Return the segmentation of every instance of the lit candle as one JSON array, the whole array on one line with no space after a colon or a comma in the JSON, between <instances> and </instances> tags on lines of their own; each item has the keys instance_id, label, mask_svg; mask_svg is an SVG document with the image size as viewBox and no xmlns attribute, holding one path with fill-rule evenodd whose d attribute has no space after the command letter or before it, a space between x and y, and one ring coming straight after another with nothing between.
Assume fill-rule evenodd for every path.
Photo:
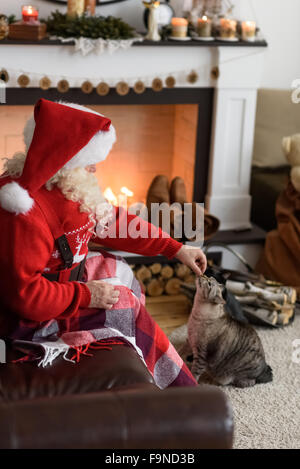
<instances>
[{"instance_id":1,"label":"lit candle","mask_svg":"<svg viewBox=\"0 0 300 469\"><path fill-rule=\"evenodd\" d=\"M68 0L67 15L68 17L73 18L77 16L81 16L84 13L85 9L85 0Z\"/></svg>"},{"instance_id":2,"label":"lit candle","mask_svg":"<svg viewBox=\"0 0 300 469\"><path fill-rule=\"evenodd\" d=\"M175 37L186 37L187 35L188 26L188 22L186 19L182 18L173 18L171 23L172 25L172 36Z\"/></svg>"},{"instance_id":3,"label":"lit candle","mask_svg":"<svg viewBox=\"0 0 300 469\"><path fill-rule=\"evenodd\" d=\"M31 5L24 5L22 8L22 13L23 21L27 23L30 22L36 22L38 19L38 9L35 7Z\"/></svg>"},{"instance_id":4,"label":"lit candle","mask_svg":"<svg viewBox=\"0 0 300 469\"><path fill-rule=\"evenodd\" d=\"M227 38L232 39L236 37L237 22L234 20L233 20L226 18L222 18L220 21L220 36L223 38Z\"/></svg>"},{"instance_id":5,"label":"lit candle","mask_svg":"<svg viewBox=\"0 0 300 469\"><path fill-rule=\"evenodd\" d=\"M92 16L95 15L96 4L96 0L85 0L85 7L84 5L85 10L88 14Z\"/></svg>"},{"instance_id":6,"label":"lit candle","mask_svg":"<svg viewBox=\"0 0 300 469\"><path fill-rule=\"evenodd\" d=\"M203 16L203 17L198 19L198 33L199 37L211 37L212 33L212 21L207 16Z\"/></svg>"},{"instance_id":7,"label":"lit candle","mask_svg":"<svg viewBox=\"0 0 300 469\"><path fill-rule=\"evenodd\" d=\"M242 39L246 41L255 41L256 33L256 22L252 21L246 21L242 22Z\"/></svg>"}]
</instances>

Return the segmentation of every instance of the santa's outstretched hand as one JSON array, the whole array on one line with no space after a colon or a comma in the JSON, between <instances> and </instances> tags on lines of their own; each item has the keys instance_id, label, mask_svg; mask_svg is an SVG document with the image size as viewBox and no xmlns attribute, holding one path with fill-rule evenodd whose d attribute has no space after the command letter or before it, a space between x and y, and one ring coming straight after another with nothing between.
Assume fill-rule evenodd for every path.
<instances>
[{"instance_id":1,"label":"santa's outstretched hand","mask_svg":"<svg viewBox=\"0 0 300 469\"><path fill-rule=\"evenodd\" d=\"M190 246L182 246L178 252L175 257L181 262L191 268L196 275L199 276L203 275L205 273L207 266L207 260L205 255L201 249L196 247Z\"/></svg>"}]
</instances>

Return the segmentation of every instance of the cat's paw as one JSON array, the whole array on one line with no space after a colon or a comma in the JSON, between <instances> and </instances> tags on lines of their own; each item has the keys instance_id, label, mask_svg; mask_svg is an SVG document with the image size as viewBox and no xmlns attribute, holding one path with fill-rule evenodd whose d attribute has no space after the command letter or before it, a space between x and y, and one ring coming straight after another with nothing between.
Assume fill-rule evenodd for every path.
<instances>
[{"instance_id":1,"label":"cat's paw","mask_svg":"<svg viewBox=\"0 0 300 469\"><path fill-rule=\"evenodd\" d=\"M256 380L254 379L251 379L247 380L238 380L233 382L232 384L234 387L241 388L253 387L256 383Z\"/></svg>"}]
</instances>

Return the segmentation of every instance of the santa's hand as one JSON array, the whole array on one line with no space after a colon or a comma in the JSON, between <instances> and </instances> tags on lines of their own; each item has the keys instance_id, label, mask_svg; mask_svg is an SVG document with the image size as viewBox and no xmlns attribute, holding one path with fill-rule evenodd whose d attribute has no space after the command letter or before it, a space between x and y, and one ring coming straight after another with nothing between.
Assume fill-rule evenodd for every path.
<instances>
[{"instance_id":1,"label":"santa's hand","mask_svg":"<svg viewBox=\"0 0 300 469\"><path fill-rule=\"evenodd\" d=\"M90 308L111 309L119 300L120 291L117 289L112 285L104 281L90 281L86 283L91 293L91 301L89 307Z\"/></svg>"},{"instance_id":2,"label":"santa's hand","mask_svg":"<svg viewBox=\"0 0 300 469\"><path fill-rule=\"evenodd\" d=\"M196 275L199 276L203 275L206 270L207 266L207 260L205 255L201 249L196 247L188 246L183 246L178 252L175 257L181 262L191 268Z\"/></svg>"}]
</instances>

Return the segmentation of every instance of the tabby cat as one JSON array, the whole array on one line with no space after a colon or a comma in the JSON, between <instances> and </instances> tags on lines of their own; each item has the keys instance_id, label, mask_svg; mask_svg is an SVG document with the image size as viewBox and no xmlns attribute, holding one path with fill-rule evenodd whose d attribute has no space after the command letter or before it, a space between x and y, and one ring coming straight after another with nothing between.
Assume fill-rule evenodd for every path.
<instances>
[{"instance_id":1,"label":"tabby cat","mask_svg":"<svg viewBox=\"0 0 300 469\"><path fill-rule=\"evenodd\" d=\"M188 323L188 341L193 353L192 373L198 381L205 371L217 383L221 385L231 385L242 388L253 386L257 383L266 383L272 381L273 375L271 367L266 364L264 350L260 339L253 327L232 318L226 311L224 307L225 302L222 295L222 286L212 277L201 276L197 281L197 290L192 311Z\"/></svg>"}]
</instances>

